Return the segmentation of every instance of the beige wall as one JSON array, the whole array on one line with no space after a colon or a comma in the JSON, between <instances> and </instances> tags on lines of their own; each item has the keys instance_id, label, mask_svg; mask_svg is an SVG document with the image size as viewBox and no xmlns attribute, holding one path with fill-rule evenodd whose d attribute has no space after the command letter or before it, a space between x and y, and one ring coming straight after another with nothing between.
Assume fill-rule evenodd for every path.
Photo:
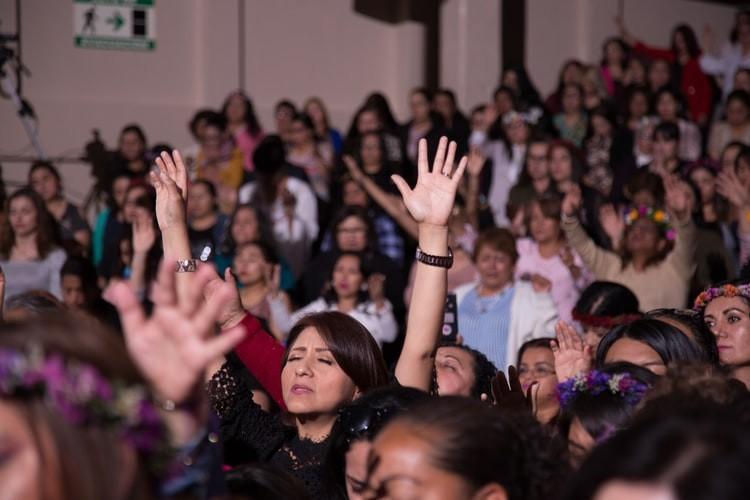
<instances>
[{"instance_id":1,"label":"beige wall","mask_svg":"<svg viewBox=\"0 0 750 500\"><path fill-rule=\"evenodd\" d=\"M567 58L576 57L586 62L595 62L599 60L603 41L617 32L613 21L617 13L619 0L527 0L527 51L526 58L530 73L536 84L545 95L554 89L562 62ZM691 25L699 37L705 24L711 24L717 33L727 33L733 22L734 8L690 0L623 0L625 21L633 35L651 44L668 46L672 26L682 22Z\"/></svg>"}]
</instances>

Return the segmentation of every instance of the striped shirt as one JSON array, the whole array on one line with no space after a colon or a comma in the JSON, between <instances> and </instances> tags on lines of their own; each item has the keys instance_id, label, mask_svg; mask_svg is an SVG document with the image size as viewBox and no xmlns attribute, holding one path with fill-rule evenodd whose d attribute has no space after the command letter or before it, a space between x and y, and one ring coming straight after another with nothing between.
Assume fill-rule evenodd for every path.
<instances>
[{"instance_id":1,"label":"striped shirt","mask_svg":"<svg viewBox=\"0 0 750 500\"><path fill-rule=\"evenodd\" d=\"M458 306L458 333L464 338L464 344L482 353L500 369L506 366L506 351L511 319L511 306L514 294L514 287L512 286L492 296L480 297L477 292L477 288L471 289Z\"/></svg>"}]
</instances>

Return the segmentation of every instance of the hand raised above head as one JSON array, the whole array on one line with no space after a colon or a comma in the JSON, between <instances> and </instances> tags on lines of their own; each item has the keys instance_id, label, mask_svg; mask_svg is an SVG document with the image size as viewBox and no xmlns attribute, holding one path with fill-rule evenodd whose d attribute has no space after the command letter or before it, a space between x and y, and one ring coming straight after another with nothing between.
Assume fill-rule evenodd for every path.
<instances>
[{"instance_id":1,"label":"hand raised above head","mask_svg":"<svg viewBox=\"0 0 750 500\"><path fill-rule=\"evenodd\" d=\"M418 223L436 226L446 226L454 205L455 197L458 186L467 164L467 157L462 158L454 172L454 161L457 144L451 141L450 146L446 137L442 137L440 141L431 172L428 162L427 143L425 139L421 139L419 143L418 163L418 177L416 186L412 189L401 176L395 175L391 178L401 193L404 203L413 219Z\"/></svg>"}]
</instances>

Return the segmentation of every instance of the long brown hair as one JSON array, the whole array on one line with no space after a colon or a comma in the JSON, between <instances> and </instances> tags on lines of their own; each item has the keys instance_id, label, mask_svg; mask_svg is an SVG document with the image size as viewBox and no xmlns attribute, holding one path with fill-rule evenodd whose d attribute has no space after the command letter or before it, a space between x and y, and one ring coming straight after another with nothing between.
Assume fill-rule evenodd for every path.
<instances>
[{"instance_id":1,"label":"long brown hair","mask_svg":"<svg viewBox=\"0 0 750 500\"><path fill-rule=\"evenodd\" d=\"M35 207L36 213L36 241L37 251L40 259L44 259L50 252L59 246L59 239L57 229L57 223L47 209L45 204L39 195L29 187L23 187L14 192L7 200L5 206L6 217L3 221L0 233L0 257L8 259L16 242L15 234L10 223L10 216L9 218L10 207L14 200L25 197L29 199Z\"/></svg>"},{"instance_id":2,"label":"long brown hair","mask_svg":"<svg viewBox=\"0 0 750 500\"><path fill-rule=\"evenodd\" d=\"M145 465L145 460L126 445L120 428L98 425L74 425L65 419L38 395L30 394L22 396L13 396L8 399L21 413L31 429L42 465L40 482L50 479L44 468L50 465L59 469L59 484L46 486L61 492L61 497L85 500L95 500L103 498L131 498L148 499L154 498L153 489L155 478ZM146 386L130 359L123 343L115 334L100 327L95 322L80 315L60 313L56 317L22 323L6 323L0 327L0 347L22 351L27 351L29 344L40 347L44 353L60 355L64 360L70 360L91 365L107 380L127 385ZM122 493L119 497L113 491Z\"/></svg>"},{"instance_id":3,"label":"long brown hair","mask_svg":"<svg viewBox=\"0 0 750 500\"><path fill-rule=\"evenodd\" d=\"M308 315L296 323L290 333L284 358L283 365L286 364L290 351L299 335L307 328L314 328L329 348L334 358L343 371L350 377L361 393L379 387L387 385L388 381L387 368L380 349L370 333L361 323L349 316L339 312L332 311Z\"/></svg>"}]
</instances>

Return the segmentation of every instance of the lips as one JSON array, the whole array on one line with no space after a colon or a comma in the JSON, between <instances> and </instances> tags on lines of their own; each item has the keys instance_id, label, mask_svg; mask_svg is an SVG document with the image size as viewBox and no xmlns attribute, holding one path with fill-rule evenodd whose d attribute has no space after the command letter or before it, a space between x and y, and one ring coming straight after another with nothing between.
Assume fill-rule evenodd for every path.
<instances>
[{"instance_id":1,"label":"lips","mask_svg":"<svg viewBox=\"0 0 750 500\"><path fill-rule=\"evenodd\" d=\"M312 394L313 392L312 388L308 386L300 384L297 384L293 385L290 392L293 394L298 395Z\"/></svg>"},{"instance_id":2,"label":"lips","mask_svg":"<svg viewBox=\"0 0 750 500\"><path fill-rule=\"evenodd\" d=\"M732 346L728 345L718 345L717 347L719 351L732 349Z\"/></svg>"}]
</instances>

